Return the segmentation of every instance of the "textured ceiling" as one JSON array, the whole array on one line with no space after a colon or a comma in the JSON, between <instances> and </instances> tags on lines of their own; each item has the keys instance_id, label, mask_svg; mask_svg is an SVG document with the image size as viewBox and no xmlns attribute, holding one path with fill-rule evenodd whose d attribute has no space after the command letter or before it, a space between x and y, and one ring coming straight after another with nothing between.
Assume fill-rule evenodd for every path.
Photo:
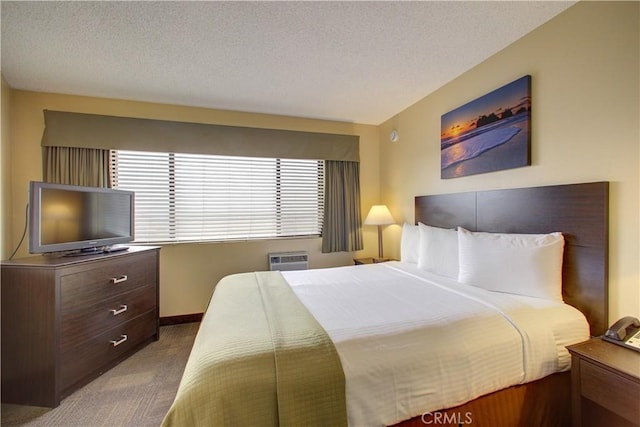
<instances>
[{"instance_id":1,"label":"textured ceiling","mask_svg":"<svg viewBox=\"0 0 640 427\"><path fill-rule=\"evenodd\" d=\"M23 2L1 1L1 70L10 86L17 89L145 101L372 124L379 124L481 62L564 10L575 2L524 1L506 2L495 1L353 2L70 2Z\"/></svg>"}]
</instances>

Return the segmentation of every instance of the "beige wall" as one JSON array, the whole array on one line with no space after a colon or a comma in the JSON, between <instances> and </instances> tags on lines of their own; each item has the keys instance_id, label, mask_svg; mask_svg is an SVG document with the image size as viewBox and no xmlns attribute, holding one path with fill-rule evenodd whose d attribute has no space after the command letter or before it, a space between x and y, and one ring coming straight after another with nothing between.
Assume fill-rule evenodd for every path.
<instances>
[{"instance_id":1,"label":"beige wall","mask_svg":"<svg viewBox=\"0 0 640 427\"><path fill-rule=\"evenodd\" d=\"M1 99L0 108L0 239L1 243L0 248L0 259L7 259L11 254L11 239L7 237L10 235L11 199L10 195L11 191L11 174L10 127L11 123L10 116L10 107L12 90L8 85L4 77L0 75L0 95Z\"/></svg>"},{"instance_id":2,"label":"beige wall","mask_svg":"<svg viewBox=\"0 0 640 427\"><path fill-rule=\"evenodd\" d=\"M416 195L594 181L610 181L610 321L625 315L640 316L640 282L639 263L640 219L639 202L640 186L638 170L640 162L639 59L639 2L580 2L549 22L386 122L380 126L381 195L398 221L414 222L413 199ZM441 115L526 74L532 75L532 166L448 180L440 179L440 159L439 140ZM399 225L386 229L387 246L399 256ZM400 139L397 143L390 142L388 136L393 127L399 131Z\"/></svg>"},{"instance_id":3,"label":"beige wall","mask_svg":"<svg viewBox=\"0 0 640 427\"><path fill-rule=\"evenodd\" d=\"M11 218L8 222L10 246L17 245L24 226L24 211L27 201L29 180L42 180L42 157L40 143L44 127L43 109L195 122L360 135L362 209L365 216L371 205L379 202L378 133L376 126L356 125L347 123L233 112L198 108L21 91L13 90L11 98L10 159L14 167L11 172L11 196L3 195L2 203L11 203ZM227 243L165 245L161 251L160 298L160 313L162 317L203 312L216 282L226 274L267 269L267 253L292 250L308 250L312 268L351 264L353 256L374 255L377 249L376 230L364 227L365 251L356 253L321 254L321 239L296 239ZM25 241L16 257L28 255ZM3 150L6 141L3 135Z\"/></svg>"}]
</instances>

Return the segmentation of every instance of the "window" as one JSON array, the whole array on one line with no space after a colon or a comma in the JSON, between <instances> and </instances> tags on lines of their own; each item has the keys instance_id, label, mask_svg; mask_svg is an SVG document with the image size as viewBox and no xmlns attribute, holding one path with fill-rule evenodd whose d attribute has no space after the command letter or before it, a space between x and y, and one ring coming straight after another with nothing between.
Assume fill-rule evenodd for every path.
<instances>
[{"instance_id":1,"label":"window","mask_svg":"<svg viewBox=\"0 0 640 427\"><path fill-rule=\"evenodd\" d=\"M324 187L323 161L238 157L173 153L139 152L118 150L111 153L113 187L135 191L136 242L177 242L235 240L320 235L322 230Z\"/></svg>"}]
</instances>

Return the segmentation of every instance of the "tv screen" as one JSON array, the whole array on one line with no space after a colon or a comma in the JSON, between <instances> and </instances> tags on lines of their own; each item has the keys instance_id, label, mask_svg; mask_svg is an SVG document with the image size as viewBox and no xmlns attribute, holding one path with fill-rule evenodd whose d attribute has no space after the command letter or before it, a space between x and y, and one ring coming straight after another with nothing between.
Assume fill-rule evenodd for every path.
<instances>
[{"instance_id":1,"label":"tv screen","mask_svg":"<svg viewBox=\"0 0 640 427\"><path fill-rule=\"evenodd\" d=\"M134 192L102 188L76 186L38 182L31 182L29 200L30 219L29 226L30 235L29 244L29 253L43 253L78 250L88 252L95 252L113 245L132 241L134 237Z\"/></svg>"}]
</instances>

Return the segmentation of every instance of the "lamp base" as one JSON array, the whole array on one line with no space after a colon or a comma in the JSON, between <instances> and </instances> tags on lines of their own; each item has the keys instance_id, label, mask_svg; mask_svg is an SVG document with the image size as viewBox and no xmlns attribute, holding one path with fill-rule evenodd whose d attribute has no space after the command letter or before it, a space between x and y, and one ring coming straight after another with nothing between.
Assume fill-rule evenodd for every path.
<instances>
[{"instance_id":1,"label":"lamp base","mask_svg":"<svg viewBox=\"0 0 640 427\"><path fill-rule=\"evenodd\" d=\"M378 258L383 258L383 249L382 230L382 226L380 225L378 225Z\"/></svg>"}]
</instances>

